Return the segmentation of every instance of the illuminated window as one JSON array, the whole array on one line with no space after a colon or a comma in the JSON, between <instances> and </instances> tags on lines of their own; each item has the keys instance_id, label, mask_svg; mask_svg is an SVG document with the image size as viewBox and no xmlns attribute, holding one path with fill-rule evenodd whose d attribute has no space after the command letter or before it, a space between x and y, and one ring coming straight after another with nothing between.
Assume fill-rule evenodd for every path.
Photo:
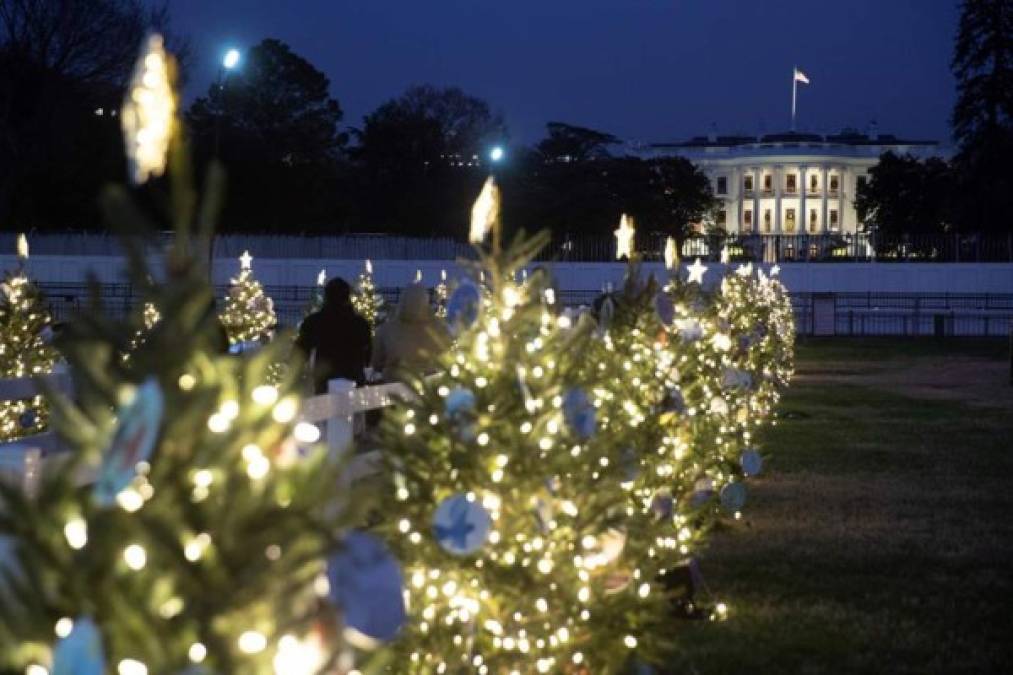
<instances>
[{"instance_id":1,"label":"illuminated window","mask_svg":"<svg viewBox=\"0 0 1013 675\"><path fill-rule=\"evenodd\" d=\"M811 232L815 232L817 228L818 218L816 209L810 209L809 216L809 228Z\"/></svg>"},{"instance_id":2,"label":"illuminated window","mask_svg":"<svg viewBox=\"0 0 1013 675\"><path fill-rule=\"evenodd\" d=\"M796 210L793 208L787 208L785 215L785 228L787 232L791 233L795 231L796 227Z\"/></svg>"},{"instance_id":3,"label":"illuminated window","mask_svg":"<svg viewBox=\"0 0 1013 675\"><path fill-rule=\"evenodd\" d=\"M831 209L829 212L829 223L831 231L836 231L839 229L838 210L836 209Z\"/></svg>"},{"instance_id":4,"label":"illuminated window","mask_svg":"<svg viewBox=\"0 0 1013 675\"><path fill-rule=\"evenodd\" d=\"M795 193L797 190L797 176L793 173L789 173L786 177L786 191L789 193Z\"/></svg>"},{"instance_id":5,"label":"illuminated window","mask_svg":"<svg viewBox=\"0 0 1013 675\"><path fill-rule=\"evenodd\" d=\"M753 220L752 219L753 213L751 209L746 209L743 213L743 229L747 231L751 231L752 229Z\"/></svg>"},{"instance_id":6,"label":"illuminated window","mask_svg":"<svg viewBox=\"0 0 1013 675\"><path fill-rule=\"evenodd\" d=\"M816 174L812 174L810 177L810 191L815 193L818 189L818 179Z\"/></svg>"},{"instance_id":7,"label":"illuminated window","mask_svg":"<svg viewBox=\"0 0 1013 675\"><path fill-rule=\"evenodd\" d=\"M772 217L770 209L765 209L763 216L763 223L764 231L769 233L771 230Z\"/></svg>"},{"instance_id":8,"label":"illuminated window","mask_svg":"<svg viewBox=\"0 0 1013 675\"><path fill-rule=\"evenodd\" d=\"M723 176L717 178L717 188L716 190L717 194L727 194L727 178Z\"/></svg>"},{"instance_id":9,"label":"illuminated window","mask_svg":"<svg viewBox=\"0 0 1013 675\"><path fill-rule=\"evenodd\" d=\"M829 188L831 192L835 192L839 190L839 176L835 175L831 175L829 179Z\"/></svg>"},{"instance_id":10,"label":"illuminated window","mask_svg":"<svg viewBox=\"0 0 1013 675\"><path fill-rule=\"evenodd\" d=\"M765 174L763 177L763 189L766 191L772 191L772 174Z\"/></svg>"}]
</instances>

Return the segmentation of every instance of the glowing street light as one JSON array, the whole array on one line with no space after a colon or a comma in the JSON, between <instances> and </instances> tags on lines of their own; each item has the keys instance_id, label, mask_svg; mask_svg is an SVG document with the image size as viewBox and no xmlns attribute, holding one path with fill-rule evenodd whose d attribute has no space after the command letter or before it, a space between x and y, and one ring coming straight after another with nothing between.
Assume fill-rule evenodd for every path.
<instances>
[{"instance_id":1,"label":"glowing street light","mask_svg":"<svg viewBox=\"0 0 1013 675\"><path fill-rule=\"evenodd\" d=\"M226 70L232 70L239 64L241 57L240 50L233 48L227 50L224 56L222 64Z\"/></svg>"},{"instance_id":2,"label":"glowing street light","mask_svg":"<svg viewBox=\"0 0 1013 675\"><path fill-rule=\"evenodd\" d=\"M504 158L505 152L502 146L497 145L493 147L490 151L489 156L492 162L499 162Z\"/></svg>"}]
</instances>

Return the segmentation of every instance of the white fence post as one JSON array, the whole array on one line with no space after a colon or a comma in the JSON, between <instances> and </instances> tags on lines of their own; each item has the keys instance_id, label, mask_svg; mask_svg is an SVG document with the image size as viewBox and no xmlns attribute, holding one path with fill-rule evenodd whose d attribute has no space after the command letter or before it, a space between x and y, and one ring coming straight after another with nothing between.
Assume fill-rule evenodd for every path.
<instances>
[{"instance_id":1,"label":"white fence post","mask_svg":"<svg viewBox=\"0 0 1013 675\"><path fill-rule=\"evenodd\" d=\"M337 457L344 453L351 444L353 439L354 425L354 414L346 414L341 408L348 409L352 394L355 388L355 382L345 379L333 379L328 381L328 395L332 399L331 405L341 411L337 414L331 415L327 421L327 440L329 451Z\"/></svg>"}]
</instances>

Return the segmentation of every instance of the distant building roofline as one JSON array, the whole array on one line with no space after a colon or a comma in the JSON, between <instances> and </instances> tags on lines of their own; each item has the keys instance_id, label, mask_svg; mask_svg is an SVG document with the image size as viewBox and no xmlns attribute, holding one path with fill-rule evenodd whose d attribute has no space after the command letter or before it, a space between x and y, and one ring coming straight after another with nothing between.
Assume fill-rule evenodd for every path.
<instances>
[{"instance_id":1,"label":"distant building roofline","mask_svg":"<svg viewBox=\"0 0 1013 675\"><path fill-rule=\"evenodd\" d=\"M784 132L755 136L732 135L722 136L696 136L687 141L651 143L650 148L697 148L730 147L770 144L801 143L811 144L816 143L832 145L859 146L937 146L940 142L933 140L899 138L892 134L867 135L851 130L845 130L836 134L820 134L797 132Z\"/></svg>"}]
</instances>

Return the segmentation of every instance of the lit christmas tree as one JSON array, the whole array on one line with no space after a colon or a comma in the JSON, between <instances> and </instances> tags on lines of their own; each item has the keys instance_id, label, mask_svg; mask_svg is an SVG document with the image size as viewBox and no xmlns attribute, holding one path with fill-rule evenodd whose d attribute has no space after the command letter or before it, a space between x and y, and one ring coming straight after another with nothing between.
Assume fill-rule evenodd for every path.
<instances>
[{"instance_id":1,"label":"lit christmas tree","mask_svg":"<svg viewBox=\"0 0 1013 675\"><path fill-rule=\"evenodd\" d=\"M373 277L373 269L371 261L367 259L364 265L364 269L358 278L351 298L354 309L367 321L373 330L383 319L384 302L382 297L377 291Z\"/></svg>"},{"instance_id":2,"label":"lit christmas tree","mask_svg":"<svg viewBox=\"0 0 1013 675\"><path fill-rule=\"evenodd\" d=\"M277 322L271 298L266 295L260 282L254 277L252 269L252 257L247 250L240 258L240 275L232 279L230 288L220 315L221 323L227 333L230 345L241 345L252 342L267 341Z\"/></svg>"},{"instance_id":3,"label":"lit christmas tree","mask_svg":"<svg viewBox=\"0 0 1013 675\"><path fill-rule=\"evenodd\" d=\"M553 290L543 270L521 279L521 270L547 241L547 237L519 238L505 250L499 245L498 198L490 182L483 191L473 213L473 242L493 228L492 248L482 252L483 292L478 270L457 286L447 302L447 319L457 334L453 348L439 359L439 373L413 382L418 398L385 420L383 443L393 471L396 502L386 510L382 527L405 566L411 622L396 646L404 672L575 672L586 667L592 672L618 672L633 659L643 635L668 640L667 602L662 592L652 592L654 577L636 561L621 560L630 500L626 487L625 447L595 441L606 423L597 413L598 393L581 382L592 325L558 314Z\"/></svg>"},{"instance_id":4,"label":"lit christmas tree","mask_svg":"<svg viewBox=\"0 0 1013 675\"><path fill-rule=\"evenodd\" d=\"M166 140L177 131L171 62L158 35L148 40L128 97L138 109L123 114L129 150L137 141L147 148L171 148L170 193L156 195L172 205L177 236L166 256L166 278L148 283L143 245L157 245L157 229L124 189L110 189L103 201L109 224L123 234L133 276L161 310L162 318L125 365L114 349L130 323L103 315L100 306L70 324L63 346L76 375L75 400L53 396L52 426L67 449L60 461L45 466L33 495L0 482L0 532L9 544L0 580L0 669L36 673L231 673L306 675L322 671L348 673L354 659L341 634L380 638L390 629L364 620L362 610L388 601L400 608L401 594L390 559L363 535L344 533L363 500L341 480L341 467L317 443L316 427L296 421L300 403L289 382L276 387L262 384L265 371L278 356L280 344L238 357L220 355L205 253L209 240L214 207L195 213L197 198L186 182L186 162L180 140ZM132 173L139 183L158 173L166 158L145 152L132 153ZM216 163L209 172L206 206L221 203L222 171ZM362 567L389 572L361 598Z\"/></svg>"},{"instance_id":5,"label":"lit christmas tree","mask_svg":"<svg viewBox=\"0 0 1013 675\"><path fill-rule=\"evenodd\" d=\"M7 273L0 287L0 378L22 378L51 373L59 355L51 345L51 318L40 291L28 278L23 264L28 256L28 244L23 234L18 236L19 267L12 273ZM48 407L42 395L30 399L0 402L0 441L7 441L44 431L47 425Z\"/></svg>"},{"instance_id":6,"label":"lit christmas tree","mask_svg":"<svg viewBox=\"0 0 1013 675\"><path fill-rule=\"evenodd\" d=\"M442 318L446 318L446 305L449 294L449 287L447 281L447 273L445 269L441 271L440 281L435 287L433 291L433 297L434 311L437 317Z\"/></svg>"}]
</instances>

